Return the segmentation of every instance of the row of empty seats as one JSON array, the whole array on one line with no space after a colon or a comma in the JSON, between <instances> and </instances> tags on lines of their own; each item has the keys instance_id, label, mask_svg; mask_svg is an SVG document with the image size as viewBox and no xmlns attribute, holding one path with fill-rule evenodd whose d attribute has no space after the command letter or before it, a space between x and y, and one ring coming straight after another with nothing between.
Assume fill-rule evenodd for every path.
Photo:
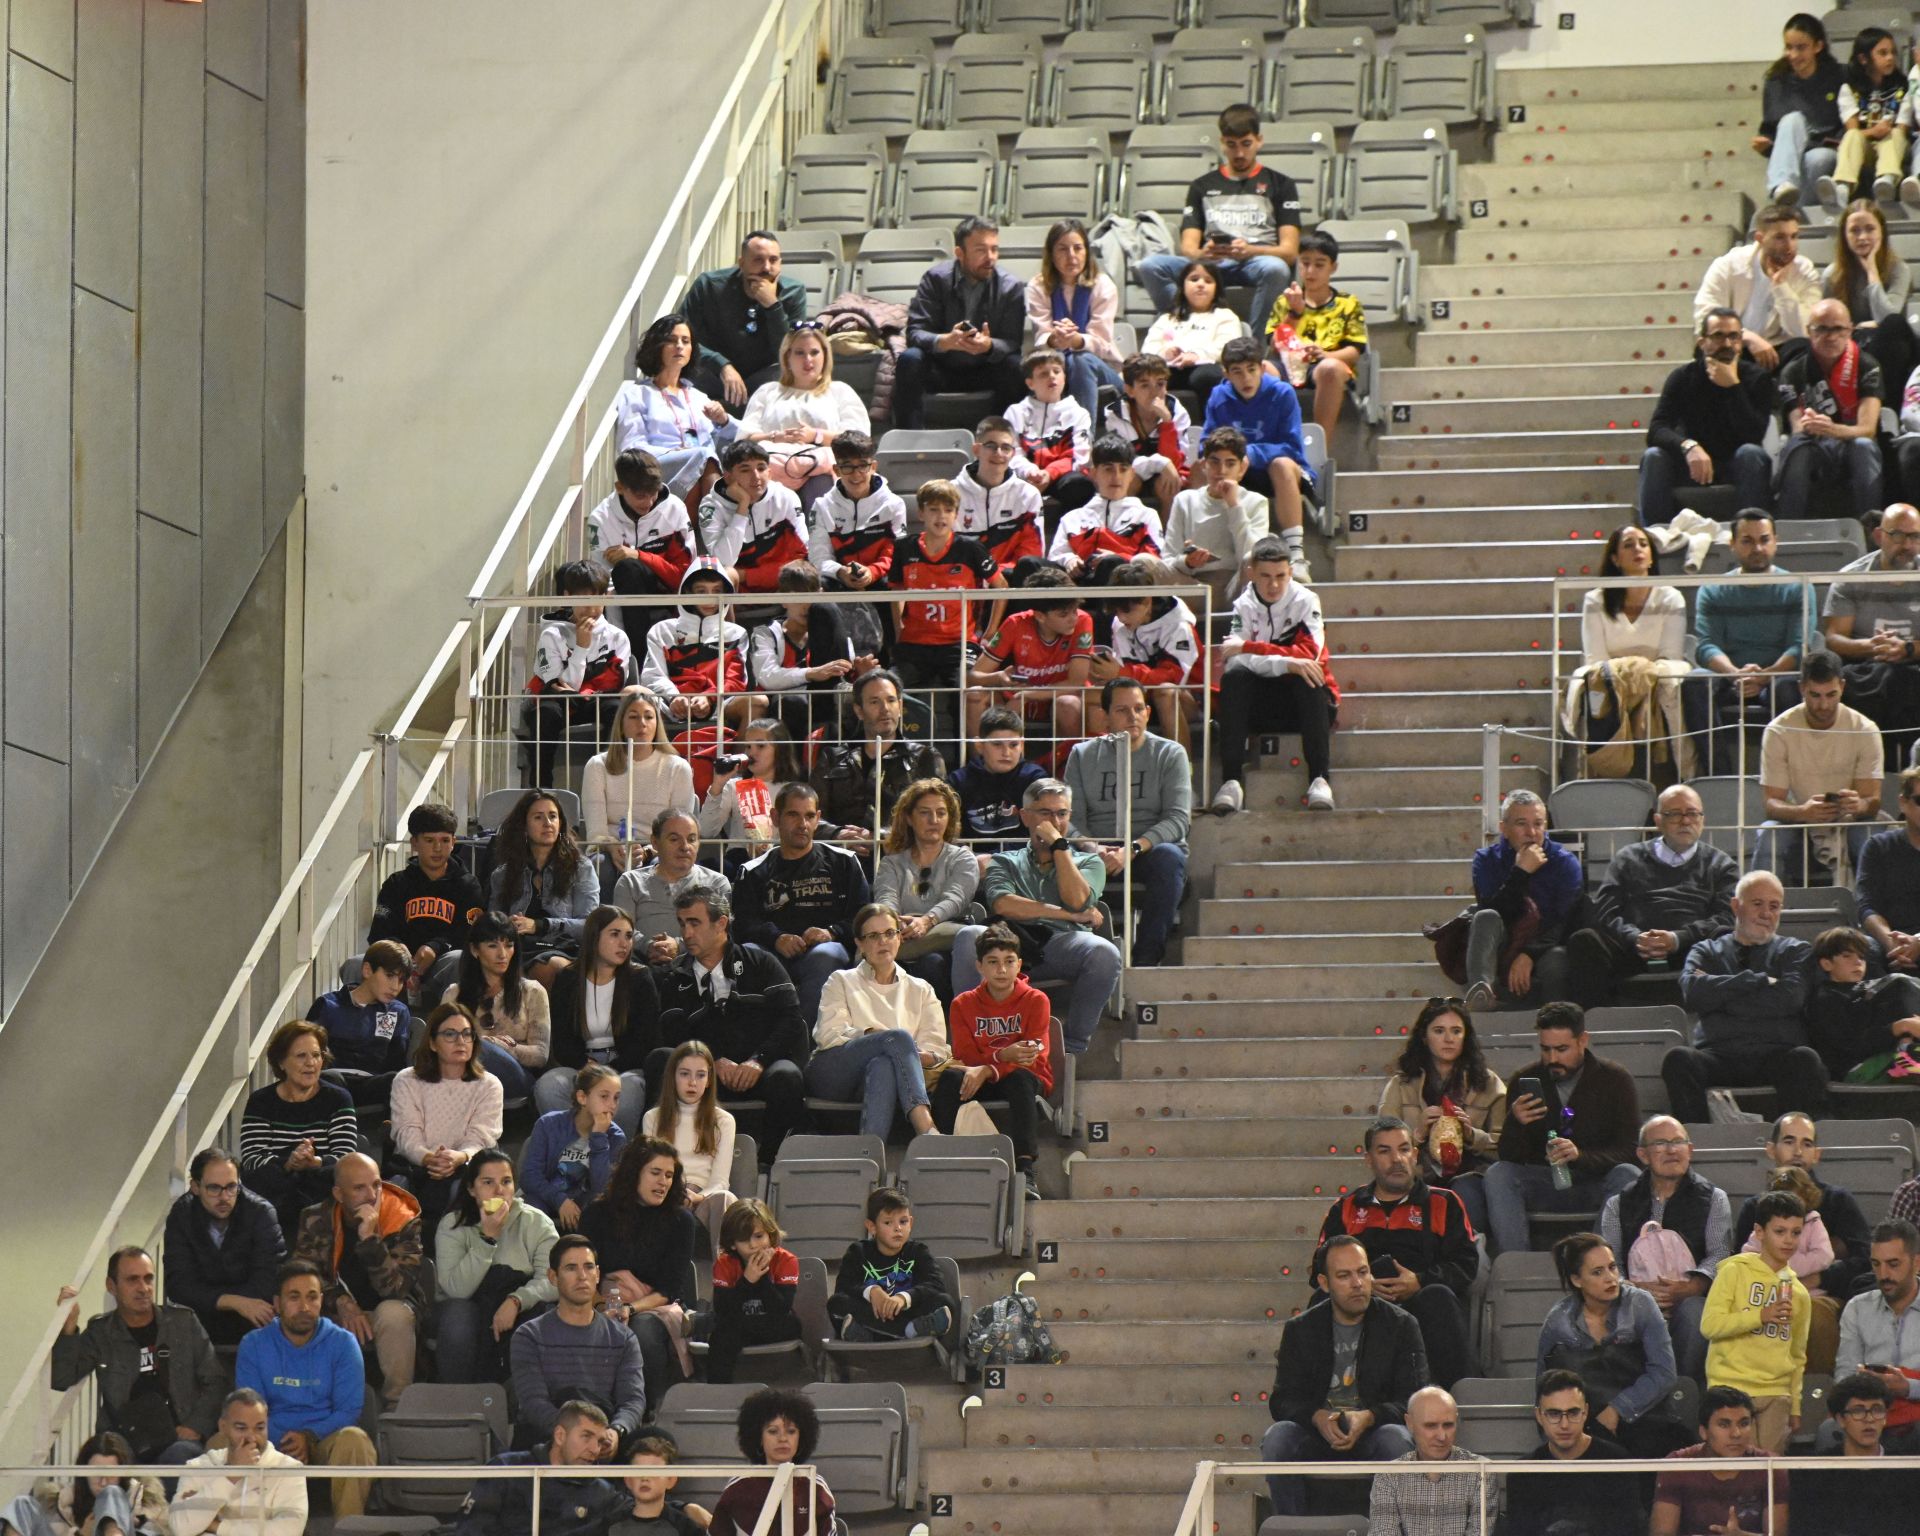
<instances>
[{"instance_id":1,"label":"row of empty seats","mask_svg":"<svg viewBox=\"0 0 1920 1536\"><path fill-rule=\"evenodd\" d=\"M1180 32L1159 60L1148 32L1074 32L1065 38L1049 64L1037 34L1003 33L962 35L938 71L930 43L895 37L850 40L832 83L827 120L838 131L878 131L896 139L923 127L977 127L1008 134L1028 126L1079 126L1123 134L1142 124L1213 123L1222 107L1239 101L1254 105L1266 120L1326 121L1347 128L1369 119L1416 116L1454 123L1484 122L1490 114L1489 59L1485 33L1469 26L1405 28L1384 57L1377 58L1373 34L1346 27L1294 30L1271 57L1257 31L1213 27Z\"/></svg>"},{"instance_id":2,"label":"row of empty seats","mask_svg":"<svg viewBox=\"0 0 1920 1536\"><path fill-rule=\"evenodd\" d=\"M1245 27L1270 38L1300 27L1360 27L1383 33L1418 22L1489 27L1532 22L1536 0L868 0L867 29L872 35L950 40L966 32L1022 33L1056 38L1076 29L1138 29L1161 35L1192 27Z\"/></svg>"}]
</instances>

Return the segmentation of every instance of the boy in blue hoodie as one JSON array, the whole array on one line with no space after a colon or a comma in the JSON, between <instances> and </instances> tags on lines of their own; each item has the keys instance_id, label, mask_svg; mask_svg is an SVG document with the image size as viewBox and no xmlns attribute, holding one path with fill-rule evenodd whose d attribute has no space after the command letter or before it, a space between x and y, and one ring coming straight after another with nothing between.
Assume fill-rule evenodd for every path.
<instances>
[{"instance_id":1,"label":"boy in blue hoodie","mask_svg":"<svg viewBox=\"0 0 1920 1536\"><path fill-rule=\"evenodd\" d=\"M1302 552L1303 496L1314 492L1314 477L1308 465L1298 397L1290 384L1264 371L1260 343L1244 336L1227 343L1220 356L1226 379L1214 388L1206 403L1202 440L1220 426L1235 427L1248 441L1246 484L1269 495L1273 527L1289 550L1294 581L1310 583L1311 574Z\"/></svg>"},{"instance_id":2,"label":"boy in blue hoodie","mask_svg":"<svg viewBox=\"0 0 1920 1536\"><path fill-rule=\"evenodd\" d=\"M309 1466L373 1466L377 1459L372 1441L359 1426L367 1378L360 1345L352 1333L322 1316L324 1282L317 1265L297 1259L281 1267L274 1303L276 1320L247 1334L241 1341L235 1368L235 1385L256 1390L267 1403L269 1424L278 1449ZM370 1483L362 1478L329 1481L335 1518L363 1515Z\"/></svg>"}]
</instances>

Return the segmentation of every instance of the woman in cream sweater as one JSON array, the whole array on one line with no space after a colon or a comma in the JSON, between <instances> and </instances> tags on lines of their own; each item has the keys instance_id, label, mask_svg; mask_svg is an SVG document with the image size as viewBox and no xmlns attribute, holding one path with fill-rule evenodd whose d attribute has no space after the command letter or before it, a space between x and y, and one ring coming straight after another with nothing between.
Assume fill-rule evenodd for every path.
<instances>
[{"instance_id":1,"label":"woman in cream sweater","mask_svg":"<svg viewBox=\"0 0 1920 1536\"><path fill-rule=\"evenodd\" d=\"M950 1056L945 1020L933 988L897 966L902 920L892 907L874 902L860 909L852 926L861 957L858 966L831 974L823 987L814 1034L816 1049L804 1072L810 1094L841 1101L858 1098L862 1104L860 1133L888 1137L897 1111L905 1113L918 1134L936 1134L929 1105L926 1072L944 1065Z\"/></svg>"},{"instance_id":2,"label":"woman in cream sweater","mask_svg":"<svg viewBox=\"0 0 1920 1536\"><path fill-rule=\"evenodd\" d=\"M1432 1185L1450 1187L1459 1196L1476 1231L1486 1229L1486 1203L1480 1173L1496 1159L1497 1140L1507 1118L1506 1085L1486 1065L1466 1006L1457 998L1429 999L1410 1031L1394 1076L1386 1082L1379 1113L1405 1120L1421 1153L1420 1177Z\"/></svg>"}]
</instances>

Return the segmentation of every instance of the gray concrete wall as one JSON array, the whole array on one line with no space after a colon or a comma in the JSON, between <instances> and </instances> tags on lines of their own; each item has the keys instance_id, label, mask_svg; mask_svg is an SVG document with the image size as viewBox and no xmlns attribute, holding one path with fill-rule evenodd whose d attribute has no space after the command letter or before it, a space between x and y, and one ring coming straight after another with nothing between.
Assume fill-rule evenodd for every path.
<instances>
[{"instance_id":1,"label":"gray concrete wall","mask_svg":"<svg viewBox=\"0 0 1920 1536\"><path fill-rule=\"evenodd\" d=\"M304 275L304 0L0 0L6 32L3 307L4 433L0 440L0 521L6 547L0 613L0 995L10 1010L279 531L301 488Z\"/></svg>"}]
</instances>

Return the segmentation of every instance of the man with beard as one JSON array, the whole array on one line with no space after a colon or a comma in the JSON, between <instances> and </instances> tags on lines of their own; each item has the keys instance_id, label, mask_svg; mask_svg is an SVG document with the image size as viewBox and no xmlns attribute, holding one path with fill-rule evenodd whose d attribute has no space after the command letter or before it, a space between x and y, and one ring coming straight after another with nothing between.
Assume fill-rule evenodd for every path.
<instances>
[{"instance_id":1,"label":"man with beard","mask_svg":"<svg viewBox=\"0 0 1920 1536\"><path fill-rule=\"evenodd\" d=\"M1844 1377L1860 1371L1878 1380L1885 1389L1888 1413L1884 1421L1886 1447L1895 1454L1910 1455L1920 1452L1920 1328L1906 1329L1920 1286L1920 1233L1910 1221L1890 1220L1872 1229L1870 1251L1874 1288L1852 1297L1841 1315L1836 1374ZM1824 1430L1819 1444L1824 1452L1829 1442ZM1847 1425L1840 1424L1840 1433L1849 1434ZM1838 1408L1829 1404L1837 1423Z\"/></svg>"},{"instance_id":2,"label":"man with beard","mask_svg":"<svg viewBox=\"0 0 1920 1536\"><path fill-rule=\"evenodd\" d=\"M1778 464L1777 505L1787 517L1807 517L1816 486L1848 489L1855 517L1881 504L1882 458L1877 438L1884 389L1879 364L1854 340L1852 320L1845 303L1827 298L1814 305L1809 316L1810 350L1786 363L1779 373L1779 391L1789 437Z\"/></svg>"},{"instance_id":3,"label":"man with beard","mask_svg":"<svg viewBox=\"0 0 1920 1536\"><path fill-rule=\"evenodd\" d=\"M1737 740L1722 728L1725 722L1745 719L1761 725L1799 701L1797 677L1802 658L1803 592L1792 583L1760 584L1731 582L1701 586L1696 596L1693 623L1698 667L1720 677L1688 677L1681 687L1688 732L1705 737L1703 761L1709 774L1732 773L1740 768ZM1742 575L1785 574L1775 563L1778 546L1772 514L1751 506L1734 517L1729 549Z\"/></svg>"},{"instance_id":4,"label":"man with beard","mask_svg":"<svg viewBox=\"0 0 1920 1536\"><path fill-rule=\"evenodd\" d=\"M1920 727L1920 582L1849 582L1844 578L1855 573L1913 571L1920 556L1920 510L1907 503L1894 503L1885 508L1879 526L1879 548L1843 567L1827 595L1820 620L1827 645L1846 665L1851 705L1879 726L1888 739L1889 767L1904 759L1905 748Z\"/></svg>"},{"instance_id":5,"label":"man with beard","mask_svg":"<svg viewBox=\"0 0 1920 1536\"><path fill-rule=\"evenodd\" d=\"M1857 868L1867 840L1877 829L1882 779L1883 737L1867 715L1841 702L1848 685L1833 655L1817 651L1805 658L1801 670L1802 702L1770 722L1763 737L1760 778L1767 819L1756 834L1753 868L1771 872L1784 883L1801 884L1813 865L1837 867L1843 847L1849 864Z\"/></svg>"},{"instance_id":6,"label":"man with beard","mask_svg":"<svg viewBox=\"0 0 1920 1536\"><path fill-rule=\"evenodd\" d=\"M1697 356L1668 375L1650 421L1640 471L1637 520L1644 526L1670 522L1675 512L1674 489L1681 484L1733 486L1745 508L1765 507L1770 494L1771 464L1763 444L1777 390L1769 372L1742 356L1744 331L1739 311L1715 305L1698 320Z\"/></svg>"},{"instance_id":7,"label":"man with beard","mask_svg":"<svg viewBox=\"0 0 1920 1536\"><path fill-rule=\"evenodd\" d=\"M1541 1058L1509 1081L1509 1114L1498 1141L1498 1158L1485 1174L1490 1244L1495 1252L1524 1251L1529 1248L1528 1210L1575 1212L1597 1210L1609 1196L1632 1186L1639 1175L1634 1153L1640 1118L1636 1084L1627 1069L1590 1051L1583 1009L1563 1001L1541 1007L1535 1021ZM1555 1175L1557 1168L1567 1171L1564 1187Z\"/></svg>"}]
</instances>

